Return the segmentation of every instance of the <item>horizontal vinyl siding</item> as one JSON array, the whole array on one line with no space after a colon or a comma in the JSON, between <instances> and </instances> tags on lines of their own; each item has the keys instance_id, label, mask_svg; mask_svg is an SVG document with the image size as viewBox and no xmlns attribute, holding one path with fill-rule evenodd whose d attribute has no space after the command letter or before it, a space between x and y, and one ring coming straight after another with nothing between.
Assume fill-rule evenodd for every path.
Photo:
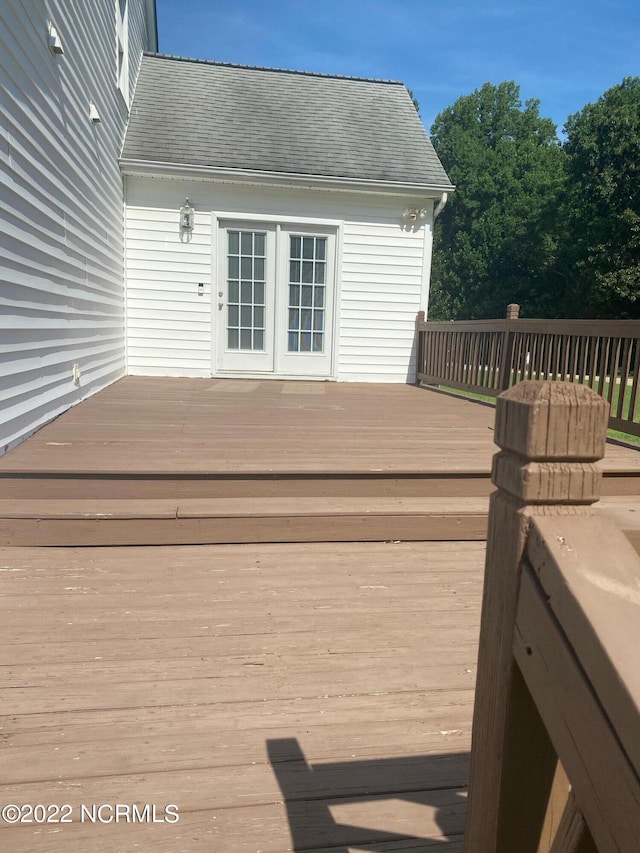
<instances>
[{"instance_id":1,"label":"horizontal vinyl siding","mask_svg":"<svg viewBox=\"0 0 640 853\"><path fill-rule=\"evenodd\" d=\"M126 206L127 336L127 368L129 373L138 375L207 376L211 375L211 215L198 212L197 225L189 241L182 241L178 227L178 209L164 210ZM199 296L198 285L201 281L204 285L204 294Z\"/></svg>"},{"instance_id":2,"label":"horizontal vinyl siding","mask_svg":"<svg viewBox=\"0 0 640 853\"><path fill-rule=\"evenodd\" d=\"M0 226L0 453L73 404L124 375L123 210L118 158L127 114L116 85L115 8L114 0L52 0L42 3L6 0L0 6L0 88L4 94L0 118L0 189L4 208ZM65 54L53 57L47 47L47 21L53 21L63 45ZM143 43L135 32L130 39L130 68L137 74ZM96 103L102 122L94 126L88 119L89 100ZM138 26L144 0L130 0ZM79 387L73 383L72 369L77 362L82 372Z\"/></svg>"},{"instance_id":3,"label":"horizontal vinyl siding","mask_svg":"<svg viewBox=\"0 0 640 853\"><path fill-rule=\"evenodd\" d=\"M140 68L142 56L142 50L151 50L149 35L150 25L147 21L145 12L146 4L145 0L128 0L128 30L129 56L128 60L129 82L129 102L132 100Z\"/></svg>"},{"instance_id":4,"label":"horizontal vinyl siding","mask_svg":"<svg viewBox=\"0 0 640 853\"><path fill-rule=\"evenodd\" d=\"M303 191L157 178L127 177L128 372L205 375L203 343L211 341L210 256L210 213L215 212L223 221L237 214L251 215L259 223L262 216L327 219L343 223L336 316L337 359L333 375L339 380L413 382L416 314L426 302L425 261L425 230L430 228L429 220L414 229L401 219L401 211L415 200L323 191ZM180 244L177 233L178 208L187 195L196 209L196 226L191 244ZM190 332L191 353L175 345L161 347L163 339L184 341L183 335L171 337L171 329ZM205 281L205 297L198 297L196 284Z\"/></svg>"},{"instance_id":5,"label":"horizontal vinyl siding","mask_svg":"<svg viewBox=\"0 0 640 853\"><path fill-rule=\"evenodd\" d=\"M340 374L342 378L387 381L410 381L415 370L415 322L423 290L423 269L424 235L422 230L403 230L397 224L359 221L345 223L344 234L339 355Z\"/></svg>"}]
</instances>

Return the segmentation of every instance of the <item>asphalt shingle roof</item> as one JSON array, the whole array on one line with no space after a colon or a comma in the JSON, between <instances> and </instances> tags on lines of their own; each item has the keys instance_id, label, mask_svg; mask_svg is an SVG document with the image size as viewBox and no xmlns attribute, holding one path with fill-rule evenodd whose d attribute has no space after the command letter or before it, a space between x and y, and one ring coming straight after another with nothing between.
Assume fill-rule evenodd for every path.
<instances>
[{"instance_id":1,"label":"asphalt shingle roof","mask_svg":"<svg viewBox=\"0 0 640 853\"><path fill-rule=\"evenodd\" d=\"M422 185L426 188L447 189L452 186L418 117L406 88L401 83L247 67L184 59L154 54L143 57L122 155L123 159L191 166L237 169Z\"/></svg>"}]
</instances>

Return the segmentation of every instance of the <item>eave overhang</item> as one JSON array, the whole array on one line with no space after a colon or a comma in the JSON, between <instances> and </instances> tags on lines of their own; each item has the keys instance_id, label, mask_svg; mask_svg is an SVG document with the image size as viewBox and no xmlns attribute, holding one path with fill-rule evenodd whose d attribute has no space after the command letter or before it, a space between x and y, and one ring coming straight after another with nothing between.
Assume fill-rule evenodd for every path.
<instances>
[{"instance_id":1,"label":"eave overhang","mask_svg":"<svg viewBox=\"0 0 640 853\"><path fill-rule=\"evenodd\" d=\"M399 195L418 196L428 198L440 198L443 193L452 193L455 188L450 183L436 184L426 184L410 182L380 181L347 177L275 172L179 164L122 158L119 162L122 174L130 176L165 177L176 179L194 179L206 181L291 188L311 189L381 195Z\"/></svg>"}]
</instances>

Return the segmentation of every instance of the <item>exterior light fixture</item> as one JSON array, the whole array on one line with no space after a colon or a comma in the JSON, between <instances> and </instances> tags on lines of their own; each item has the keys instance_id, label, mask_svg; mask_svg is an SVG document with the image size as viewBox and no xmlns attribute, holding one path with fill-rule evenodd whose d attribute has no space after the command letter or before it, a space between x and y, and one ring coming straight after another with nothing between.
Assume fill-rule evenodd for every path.
<instances>
[{"instance_id":1,"label":"exterior light fixture","mask_svg":"<svg viewBox=\"0 0 640 853\"><path fill-rule=\"evenodd\" d=\"M402 212L402 217L407 220L415 222L416 221L425 219L426 215L426 209L422 208L405 208Z\"/></svg>"},{"instance_id":2,"label":"exterior light fixture","mask_svg":"<svg viewBox=\"0 0 640 853\"><path fill-rule=\"evenodd\" d=\"M48 38L47 42L50 52L54 55L63 55L64 51L60 37L56 29L50 21L48 27Z\"/></svg>"},{"instance_id":3,"label":"exterior light fixture","mask_svg":"<svg viewBox=\"0 0 640 853\"><path fill-rule=\"evenodd\" d=\"M193 207L189 204L189 198L187 197L184 204L180 210L180 228L182 232L192 233L194 227L194 216L195 212Z\"/></svg>"},{"instance_id":4,"label":"exterior light fixture","mask_svg":"<svg viewBox=\"0 0 640 853\"><path fill-rule=\"evenodd\" d=\"M89 102L89 116L90 120L93 124L97 124L101 122L101 119L96 106L93 102Z\"/></svg>"}]
</instances>

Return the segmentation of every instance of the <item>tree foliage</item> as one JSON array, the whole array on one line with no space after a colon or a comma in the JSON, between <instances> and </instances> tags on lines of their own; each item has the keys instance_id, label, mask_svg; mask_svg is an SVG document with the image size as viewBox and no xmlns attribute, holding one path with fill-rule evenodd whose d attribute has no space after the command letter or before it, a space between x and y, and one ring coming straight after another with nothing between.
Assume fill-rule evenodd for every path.
<instances>
[{"instance_id":1,"label":"tree foliage","mask_svg":"<svg viewBox=\"0 0 640 853\"><path fill-rule=\"evenodd\" d=\"M435 236L431 315L447 318L469 317L476 318L502 316L507 302L519 302L527 314L539 313L550 297L545 282L557 250L555 226L557 207L564 183L563 151L558 142L554 122L539 115L539 102L531 100L522 105L518 86L511 81L496 86L488 83L470 95L462 97L437 117L431 132L435 148L456 188L454 195L442 214Z\"/></svg>"},{"instance_id":2,"label":"tree foliage","mask_svg":"<svg viewBox=\"0 0 640 853\"><path fill-rule=\"evenodd\" d=\"M417 112L419 113L420 109L419 102L411 89L407 89L408 93Z\"/></svg>"},{"instance_id":3,"label":"tree foliage","mask_svg":"<svg viewBox=\"0 0 640 853\"><path fill-rule=\"evenodd\" d=\"M488 84L457 101L438 116L432 128L433 144L457 189L450 204L445 208L435 230L431 317L454 318L502 317L507 302L519 302L524 316L640 317L640 78L628 78L566 121L564 146L559 143L553 123L539 115L539 101L531 100L522 105L516 83Z\"/></svg>"},{"instance_id":4,"label":"tree foliage","mask_svg":"<svg viewBox=\"0 0 640 853\"><path fill-rule=\"evenodd\" d=\"M606 92L596 103L585 106L582 111L569 117L565 126L568 179L567 213L566 220L568 226L563 260L566 277L563 314L608 318L640 317L640 77L626 79Z\"/></svg>"}]
</instances>

